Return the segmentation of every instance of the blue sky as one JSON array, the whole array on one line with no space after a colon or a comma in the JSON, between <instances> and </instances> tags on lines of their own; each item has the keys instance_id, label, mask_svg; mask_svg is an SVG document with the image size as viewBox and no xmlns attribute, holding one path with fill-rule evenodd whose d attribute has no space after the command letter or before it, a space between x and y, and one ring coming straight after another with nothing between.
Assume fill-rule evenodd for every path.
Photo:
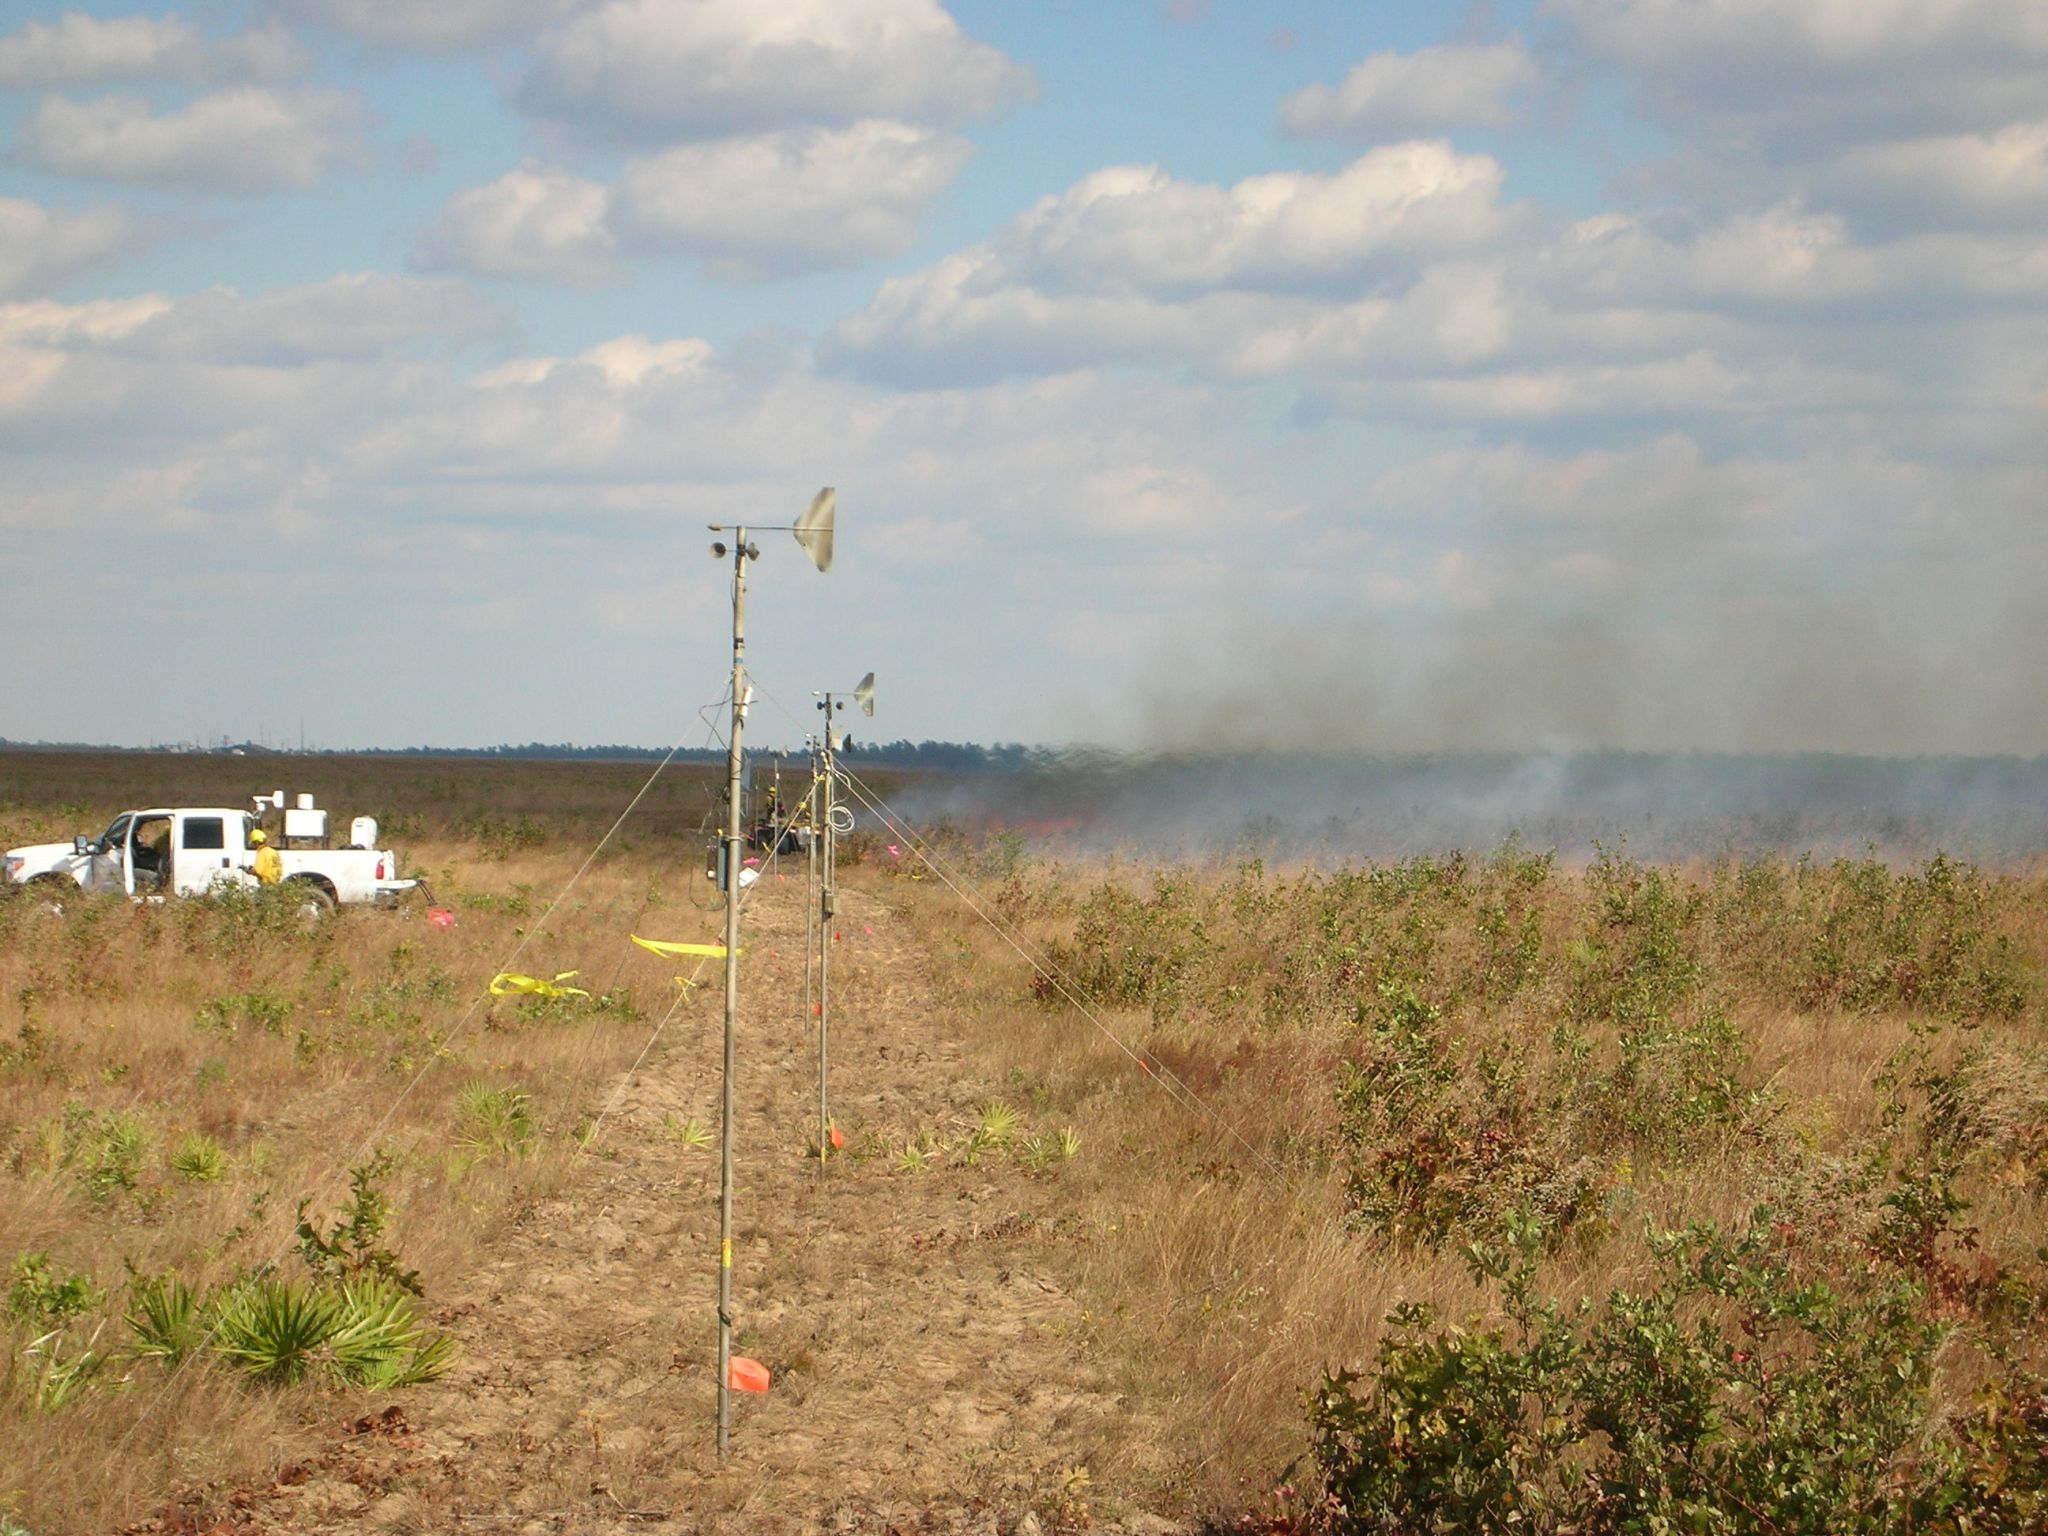
<instances>
[{"instance_id":1,"label":"blue sky","mask_svg":"<svg viewBox=\"0 0 2048 1536\"><path fill-rule=\"evenodd\" d=\"M338 744L676 740L721 688L724 583L704 550L706 521L786 521L826 482L842 495L841 566L820 580L778 536L756 572L752 656L769 741L801 735L809 691L881 674L881 735L1149 744L2048 752L2048 616L2048 9L2022 0L1544 0L1486 5L1144 3L1050 7L907 0L261 0L174 8L0 9L0 696L0 737L148 742L258 731Z\"/></svg>"}]
</instances>

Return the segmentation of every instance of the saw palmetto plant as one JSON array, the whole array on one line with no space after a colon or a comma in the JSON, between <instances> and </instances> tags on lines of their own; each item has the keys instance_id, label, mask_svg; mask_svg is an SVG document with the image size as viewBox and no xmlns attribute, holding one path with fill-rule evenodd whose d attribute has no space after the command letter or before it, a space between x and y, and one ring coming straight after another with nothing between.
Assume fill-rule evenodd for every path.
<instances>
[{"instance_id":1,"label":"saw palmetto plant","mask_svg":"<svg viewBox=\"0 0 2048 1536\"><path fill-rule=\"evenodd\" d=\"M339 1296L335 1326L326 1344L334 1373L349 1384L384 1390L420 1384L438 1377L454 1356L455 1342L445 1334L429 1334L418 1317L411 1296L388 1281L368 1280L344 1286Z\"/></svg>"},{"instance_id":2,"label":"saw palmetto plant","mask_svg":"<svg viewBox=\"0 0 2048 1536\"><path fill-rule=\"evenodd\" d=\"M322 1347L329 1343L341 1320L341 1306L334 1294L269 1277L246 1282L221 1301L213 1340L221 1356L261 1380L286 1385L300 1382L320 1363Z\"/></svg>"},{"instance_id":3,"label":"saw palmetto plant","mask_svg":"<svg viewBox=\"0 0 2048 1536\"><path fill-rule=\"evenodd\" d=\"M198 1348L205 1339L204 1313L194 1292L175 1274L140 1279L135 1286L133 1307L124 1319L134 1339L134 1352L144 1357L157 1359L168 1365L176 1365Z\"/></svg>"},{"instance_id":4,"label":"saw palmetto plant","mask_svg":"<svg viewBox=\"0 0 2048 1536\"><path fill-rule=\"evenodd\" d=\"M456 1142L471 1161L481 1161L501 1155L524 1154L535 1133L528 1093L512 1086L494 1086L484 1081L473 1081L459 1090L456 1100Z\"/></svg>"},{"instance_id":5,"label":"saw palmetto plant","mask_svg":"<svg viewBox=\"0 0 2048 1536\"><path fill-rule=\"evenodd\" d=\"M227 1170L228 1160L225 1152L217 1141L201 1132L193 1131L182 1137L170 1153L168 1161L172 1170L188 1180L197 1183L217 1182Z\"/></svg>"}]
</instances>

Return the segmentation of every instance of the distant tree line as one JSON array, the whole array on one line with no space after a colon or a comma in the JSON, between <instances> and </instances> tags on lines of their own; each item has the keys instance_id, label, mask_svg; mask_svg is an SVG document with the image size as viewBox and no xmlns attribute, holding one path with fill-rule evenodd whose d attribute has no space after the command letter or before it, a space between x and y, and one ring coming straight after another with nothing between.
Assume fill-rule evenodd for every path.
<instances>
[{"instance_id":1,"label":"distant tree line","mask_svg":"<svg viewBox=\"0 0 2048 1536\"><path fill-rule=\"evenodd\" d=\"M1014 743L980 744L929 740L918 742L902 739L885 743L846 742L842 754L879 766L941 770L1010 772L1050 766L1065 759L1061 750ZM413 747L363 750L335 755L476 757L545 760L659 760L668 755L667 749L616 744L581 746L565 743L532 742L476 748ZM726 755L724 747L680 748L674 755L676 761L703 763L723 762ZM760 748L759 756L794 755L791 751Z\"/></svg>"},{"instance_id":2,"label":"distant tree line","mask_svg":"<svg viewBox=\"0 0 2048 1536\"><path fill-rule=\"evenodd\" d=\"M0 751L95 752L189 751L213 755L344 757L415 757L585 761L657 761L669 755L668 749L622 744L584 745L538 742L480 747L414 746L391 748L321 748L300 752L248 743L202 748L132 748L73 742L26 742L0 737ZM928 740L918 742L902 739L885 743L847 742L843 754L877 766L968 772L1012 772L1048 768L1069 760L1062 750L1015 743L982 744ZM676 750L674 760L693 763L722 763L726 755L724 747L695 747ZM794 755L763 748L761 756Z\"/></svg>"}]
</instances>

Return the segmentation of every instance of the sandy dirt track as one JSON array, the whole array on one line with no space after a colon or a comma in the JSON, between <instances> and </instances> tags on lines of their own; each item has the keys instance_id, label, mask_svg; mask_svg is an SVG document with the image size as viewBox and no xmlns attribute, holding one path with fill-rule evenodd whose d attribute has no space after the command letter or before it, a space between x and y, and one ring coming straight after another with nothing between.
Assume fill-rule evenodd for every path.
<instances>
[{"instance_id":1,"label":"sandy dirt track","mask_svg":"<svg viewBox=\"0 0 2048 1536\"><path fill-rule=\"evenodd\" d=\"M1058 1173L1033 1177L1003 1158L906 1174L890 1152L921 1127L955 1135L972 1123L975 1105L999 1091L962 1043L922 953L879 897L843 890L834 953L833 1105L850 1151L821 1175L806 1153L815 1131L814 1042L802 1012L803 885L792 876L749 910L740 1057L736 1349L775 1369L768 1396L736 1395L732 1461L721 1470L713 1454L717 1157L674 1134L689 1119L716 1128L720 1010L715 975L693 996L625 1090L593 1156L563 1197L528 1207L466 1274L431 1297L463 1353L440 1383L349 1407L325 1449L236 1497L227 1529L237 1533L739 1531L956 1531L1001 1536L1071 1525L1160 1534L1175 1527L1133 1502L1162 1475L1138 1449L1157 1441L1110 1359L1091 1353L1083 1309L1056 1276L1059 1247L1088 1237L1062 1210Z\"/></svg>"}]
</instances>

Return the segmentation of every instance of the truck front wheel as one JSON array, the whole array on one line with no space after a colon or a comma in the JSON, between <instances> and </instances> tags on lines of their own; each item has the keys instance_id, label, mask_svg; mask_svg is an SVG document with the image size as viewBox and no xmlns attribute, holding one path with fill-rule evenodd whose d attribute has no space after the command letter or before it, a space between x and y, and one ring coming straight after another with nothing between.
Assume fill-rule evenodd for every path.
<instances>
[{"instance_id":1,"label":"truck front wheel","mask_svg":"<svg viewBox=\"0 0 2048 1536\"><path fill-rule=\"evenodd\" d=\"M70 878L57 874L45 874L32 879L21 891L22 900L34 902L37 909L50 916L62 917L70 904L81 896L80 887Z\"/></svg>"}]
</instances>

